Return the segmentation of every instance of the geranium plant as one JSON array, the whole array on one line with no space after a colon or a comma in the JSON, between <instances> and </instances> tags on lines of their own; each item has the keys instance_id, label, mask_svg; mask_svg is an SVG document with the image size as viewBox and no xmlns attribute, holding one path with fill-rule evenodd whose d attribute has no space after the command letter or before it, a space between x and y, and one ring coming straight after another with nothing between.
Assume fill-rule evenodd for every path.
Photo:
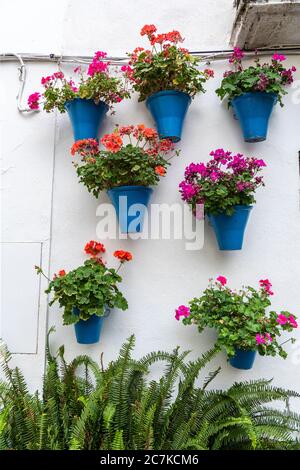
<instances>
[{"instance_id":1,"label":"geranium plant","mask_svg":"<svg viewBox=\"0 0 300 470\"><path fill-rule=\"evenodd\" d=\"M82 320L87 320L94 315L101 317L105 314L106 308L118 308L124 310L128 309L128 303L119 289L118 286L122 279L118 272L124 262L132 260L132 254L121 250L115 251L114 256L118 259L120 263L118 268L108 268L103 260L102 255L106 250L103 244L92 240L85 245L85 252L91 257L84 264L68 272L61 270L50 280L46 293L52 293L53 297L49 304L50 305L58 301L60 307L64 309L63 316L63 321L65 325L74 324ZM36 266L37 273L45 275L40 267ZM74 308L76 308L79 314L74 313Z\"/></svg>"},{"instance_id":2,"label":"geranium plant","mask_svg":"<svg viewBox=\"0 0 300 470\"><path fill-rule=\"evenodd\" d=\"M257 350L260 355L269 355L274 356L278 354L285 359L288 355L279 341L283 332L291 332L298 327L296 316L286 311L277 312L273 311L267 312L271 304L270 298L273 294L271 282L267 279L261 280L259 289L248 286L237 291L230 289L227 285L227 279L223 276L219 276L216 281L211 280L208 287L200 298L195 298L189 302L189 307L182 305L176 311L175 317L179 321L183 316L183 324L187 325L196 324L200 333L207 327L216 329L218 334L216 345L225 349L229 358L234 356L236 348L247 350ZM295 341L292 337L289 341Z\"/></svg>"},{"instance_id":3,"label":"geranium plant","mask_svg":"<svg viewBox=\"0 0 300 470\"><path fill-rule=\"evenodd\" d=\"M281 54L274 54L270 63L266 62L261 63L259 57L255 57L254 64L244 69L242 62L244 55L243 51L236 47L229 61L232 67L230 71L225 71L221 85L216 91L217 95L222 99L227 98L229 105L234 98L245 93L257 91L276 94L279 104L283 106L282 98L286 93L285 86L290 85L293 81L293 74L297 69L293 66L290 68L285 68L282 63L287 58Z\"/></svg>"},{"instance_id":4,"label":"geranium plant","mask_svg":"<svg viewBox=\"0 0 300 470\"><path fill-rule=\"evenodd\" d=\"M62 113L66 112L65 103L77 98L94 100L95 104L103 102L112 109L113 104L117 103L130 96L122 79L111 75L109 69L110 62L102 60L107 56L107 52L97 51L94 56L93 60L89 65L86 72L81 66L75 67L74 72L78 78L75 82L73 78L66 78L62 71L58 71L51 75L41 78L41 83L45 89L42 93L36 92L30 95L28 99L28 104L31 110L39 109L40 104L43 104L43 109L48 112L58 109Z\"/></svg>"},{"instance_id":5,"label":"geranium plant","mask_svg":"<svg viewBox=\"0 0 300 470\"><path fill-rule=\"evenodd\" d=\"M153 94L165 90L175 90L187 93L190 97L194 97L198 93L205 92L203 85L209 78L213 76L213 71L206 68L203 72L198 69L200 59L192 56L188 50L179 46L184 40L179 32L175 30L167 33L157 34L157 28L153 25L145 25L140 32L141 36L147 36L150 44L150 49L145 49L142 47L137 47L133 52L129 54L130 59L129 66L123 66L122 70L132 85L133 89L139 93L139 101L143 101Z\"/></svg>"},{"instance_id":6,"label":"geranium plant","mask_svg":"<svg viewBox=\"0 0 300 470\"><path fill-rule=\"evenodd\" d=\"M165 176L170 159L175 155L179 154L178 150L174 151L174 144L167 139L159 141L156 129L148 128L142 125L132 126L134 125L117 127L113 133L104 135L100 142L104 148L100 150L97 141L90 139L76 142L72 147L71 151L72 155L79 154L81 158L81 164L75 163L79 179L96 198L101 191L123 186L150 186L157 185L161 177Z\"/></svg>"},{"instance_id":7,"label":"geranium plant","mask_svg":"<svg viewBox=\"0 0 300 470\"><path fill-rule=\"evenodd\" d=\"M223 213L229 215L233 214L235 206L240 205L250 206L255 203L255 192L260 186L264 186L263 176L258 175L266 165L263 160L252 157L247 157L241 154L232 154L232 152L222 149L218 149L210 153L211 159L208 163L191 163L185 170L185 177L179 186L182 199L190 205L195 212L197 204L204 204L206 214L218 214Z\"/></svg>"}]
</instances>

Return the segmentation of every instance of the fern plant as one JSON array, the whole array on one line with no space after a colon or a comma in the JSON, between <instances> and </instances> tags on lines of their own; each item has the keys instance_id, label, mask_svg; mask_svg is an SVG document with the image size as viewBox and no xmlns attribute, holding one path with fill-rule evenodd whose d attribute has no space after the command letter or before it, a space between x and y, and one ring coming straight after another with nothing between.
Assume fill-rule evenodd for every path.
<instances>
[{"instance_id":1,"label":"fern plant","mask_svg":"<svg viewBox=\"0 0 300 470\"><path fill-rule=\"evenodd\" d=\"M201 450L234 449L294 449L300 447L297 438L300 426L300 416L290 411L288 406L282 411L270 406L273 401L282 401L286 406L291 397L299 397L298 393L273 386L267 379L236 383L227 390L211 390L211 384L221 368L212 372L198 385L199 374L216 353L215 349L209 351L196 361L187 361L188 351L182 351L178 348L171 352L157 351L136 360L132 357L135 339L132 335L122 347L117 359L104 368L102 356L99 365L87 356L78 356L69 363L65 362L63 346L55 356L51 353L48 340L47 351L47 368L43 382L42 393L30 394L21 371L10 367L10 353L2 346L2 365L7 380L0 383L0 449L100 450L166 450L196 449ZM150 379L150 366L157 362L167 364L159 380Z\"/></svg>"}]
</instances>

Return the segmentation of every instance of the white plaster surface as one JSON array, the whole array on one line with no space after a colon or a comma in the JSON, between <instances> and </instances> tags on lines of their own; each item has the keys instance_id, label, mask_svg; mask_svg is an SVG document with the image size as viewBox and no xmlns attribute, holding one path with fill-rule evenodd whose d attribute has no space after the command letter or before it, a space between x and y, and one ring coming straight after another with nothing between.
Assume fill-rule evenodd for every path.
<instances>
[{"instance_id":1,"label":"white plaster surface","mask_svg":"<svg viewBox=\"0 0 300 470\"><path fill-rule=\"evenodd\" d=\"M182 153L153 194L152 203L180 203L178 187L187 163L207 160L210 150L221 147L265 159L268 165L265 172L266 188L257 193L257 204L251 215L243 251L227 253L218 252L211 228L206 225L204 249L197 251L186 251L183 240L111 240L105 242L109 254L118 248L131 250L135 259L124 268L122 289L130 304L128 312L114 311L105 323L100 344L88 347L77 345L72 327L63 327L58 306L53 306L49 312L48 325L56 324L57 333L51 338L54 349L64 342L68 358L87 352L97 359L103 350L105 363L115 357L123 341L134 332L136 336L136 357L156 349L172 349L177 345L192 350L191 357L196 358L212 346L215 336L212 330L199 335L194 327L185 327L174 319L174 308L203 293L210 277L225 275L234 288L244 284L256 285L259 279L268 277L274 283L274 309L288 309L299 314L300 234L298 151L299 145L300 107L293 102L293 89L285 99L285 107L274 110L267 141L259 144L244 144L238 124L214 93L227 66L225 61L212 64L216 77L207 84L207 93L196 98L190 107L181 144ZM5 171L1 182L3 242L20 241L51 242L51 253L46 249L44 261L50 260L50 273L73 268L86 259L82 250L85 242L96 237L96 208L101 201L108 202L105 194L97 201L78 183L69 150L73 142L67 115L58 115L55 129L55 116L42 113L22 116L17 113L15 100L18 84L16 64L1 64L1 120L2 146ZM94 50L105 50L112 55L124 56L127 51L145 42L139 36L139 30L146 23L156 23L161 30L178 29L187 38L186 46L194 50L228 48L234 12L231 1L167 0L163 2L142 0L122 2L118 0L53 1L42 8L41 3L30 0L26 2L3 2L5 16L2 34L12 28L14 34L6 37L5 50L46 53L55 50L68 54L92 54ZM222 388L236 381L263 377L275 378L277 384L300 391L299 344L297 348L287 345L290 355L287 360L258 357L253 371L245 372L230 368L221 353L210 366L210 370L222 365L222 371L214 383ZM107 118L103 132L111 131L115 124L153 124L145 107L134 95L132 99L119 105L115 116ZM43 341L36 357L16 356L15 360L24 367L33 387L38 381L38 373L42 370ZM40 76L52 71L53 64L29 64L27 93L38 89ZM46 327L45 296L41 293L42 308L44 312L43 335ZM287 61L300 69L300 59L294 55ZM38 11L36 33L32 27L33 11ZM10 25L18 8L21 13L14 26ZM12 254L12 261L17 267L22 260ZM113 263L111 255L107 262Z\"/></svg>"}]
</instances>

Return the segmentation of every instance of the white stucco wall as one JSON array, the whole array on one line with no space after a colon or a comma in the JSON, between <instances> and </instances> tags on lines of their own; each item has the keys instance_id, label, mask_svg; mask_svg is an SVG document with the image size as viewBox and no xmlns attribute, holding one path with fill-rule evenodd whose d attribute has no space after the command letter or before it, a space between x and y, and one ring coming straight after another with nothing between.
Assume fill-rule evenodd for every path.
<instances>
[{"instance_id":1,"label":"white stucco wall","mask_svg":"<svg viewBox=\"0 0 300 470\"><path fill-rule=\"evenodd\" d=\"M259 144L244 144L238 125L214 93L228 64L224 61L212 65L216 77L207 84L207 93L195 99L187 116L183 138L178 147L182 149L181 155L173 164L167 176L155 190L152 203L181 203L178 188L186 165L193 161L206 161L210 150L219 147L263 158L268 164L265 174L266 188L257 194L257 203L249 222L243 252L218 252L212 230L206 225L204 249L197 251L186 251L183 240L116 240L104 241L109 253L119 248L131 250L135 259L125 267L122 289L130 304L128 312L115 311L105 323L100 344L92 346L80 346L75 341L72 327L63 327L58 306L53 306L48 313L48 325L56 325L57 334L51 339L54 348L64 342L68 358L86 352L98 358L103 350L105 363L114 358L123 341L133 332L136 336L136 357L155 349L172 349L177 345L192 350L191 357L195 358L212 346L215 336L214 332L206 332L200 336L194 327L185 327L174 319L174 308L196 296L200 296L210 277L224 274L234 288L246 283L256 285L259 279L268 277L274 283L274 309L289 309L297 314L300 301L298 279L300 272L299 170L298 166L299 134L299 105L293 104L292 89L285 99L285 107L274 111L267 141ZM67 115L50 116L42 113L22 116L17 112L15 97L18 85L17 63L1 63L1 127L3 159L2 192L2 242L40 242L45 249L44 266L50 265L51 273L63 268L69 270L85 260L82 248L85 242L96 237L96 207L108 198L103 194L97 202L78 182L69 152L73 139ZM70 1L52 0L45 10L37 0L11 1L1 3L1 47L3 52L27 52L77 54L91 54L96 50L106 50L110 55L121 56L143 42L138 30L146 23L154 23L162 31L179 29L186 38L185 46L193 50L227 49L234 13L231 0L167 0L163 2L156 0L101 0ZM215 383L222 388L234 381L262 377L275 378L277 384L300 391L299 358L295 346L287 345L291 354L287 360L258 357L253 370L244 372L231 368L221 353L209 368L223 367ZM44 335L47 315L42 283L37 355L18 354L14 360L25 368L29 379L35 387L43 366ZM107 118L103 133L112 130L115 124L154 124L144 106L135 97L119 105L115 116ZM40 76L53 72L55 66L41 63L28 65L28 79L25 95L38 89ZM19 322L14 321L14 312L2 311L2 317L10 315L13 328L20 330ZM22 253L17 252L11 259L17 269L22 260ZM300 56L290 56L288 65L295 64L300 71ZM11 285L11 289L21 288Z\"/></svg>"}]
</instances>

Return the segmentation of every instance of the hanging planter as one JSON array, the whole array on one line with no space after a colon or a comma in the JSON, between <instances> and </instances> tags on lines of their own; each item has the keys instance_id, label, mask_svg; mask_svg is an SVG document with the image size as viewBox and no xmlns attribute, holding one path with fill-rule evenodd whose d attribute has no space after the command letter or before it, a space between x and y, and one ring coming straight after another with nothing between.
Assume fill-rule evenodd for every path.
<instances>
[{"instance_id":1,"label":"hanging planter","mask_svg":"<svg viewBox=\"0 0 300 470\"><path fill-rule=\"evenodd\" d=\"M30 95L28 99L28 104L30 109L35 110L39 109L40 104L43 104L43 108L46 112L50 112L56 109L61 113L67 112L71 122L75 141L91 138L92 139L98 139L100 129L105 116L109 109L113 109L113 105L130 96L120 79L109 75L109 63L105 58L107 54L101 51L97 51L85 74L80 66L74 69L74 73L79 74L79 79L77 85L73 79L67 79L63 72L59 71L50 76L42 78L41 83L44 87L43 94L36 92Z\"/></svg>"},{"instance_id":2,"label":"hanging planter","mask_svg":"<svg viewBox=\"0 0 300 470\"><path fill-rule=\"evenodd\" d=\"M156 27L152 25L145 25L140 32L142 36L146 35L151 45L151 51L139 47L135 49L133 53L129 54L131 66L124 66L122 69L126 77L132 84L132 88L139 93L139 101L146 101L146 105L154 119L160 139L166 138L176 142L180 141L185 117L190 103L196 94L205 92L203 85L213 75L213 71L209 69L202 71L198 70L199 59L192 56L187 49L181 48L178 44L184 42L178 30L163 34L156 34Z\"/></svg>"},{"instance_id":3,"label":"hanging planter","mask_svg":"<svg viewBox=\"0 0 300 470\"><path fill-rule=\"evenodd\" d=\"M266 140L269 120L274 106L277 102L283 107L282 97L286 92L284 87L293 82L293 73L297 69L293 66L290 70L283 67L282 63L285 59L285 56L280 54L274 54L272 58L271 64L266 63L261 64L258 56L255 60L255 64L247 68L243 69L242 60L245 54L239 48L235 48L229 62L234 66L234 70L226 71L220 87L216 92L221 99L227 98L229 106L232 106L235 116L239 120L244 136L245 142L260 142Z\"/></svg>"},{"instance_id":4,"label":"hanging planter","mask_svg":"<svg viewBox=\"0 0 300 470\"><path fill-rule=\"evenodd\" d=\"M285 310L278 313L274 311L267 311L271 305L270 298L273 294L272 285L268 279L259 280L259 290L247 285L239 290L233 290L227 286L227 279L223 276L218 276L215 282L211 279L209 284L201 296L190 301L189 306L181 305L175 310L175 317L177 321L182 320L184 325L192 325L197 327L201 334L205 328L212 328L216 330L217 336L215 347L217 351L225 350L229 362L232 367L239 369L248 370L252 368L257 352L262 356L280 356L286 359L287 353L282 347L284 343L280 340L283 332L292 332L298 325L295 316ZM287 341L294 342L294 337Z\"/></svg>"},{"instance_id":5,"label":"hanging planter","mask_svg":"<svg viewBox=\"0 0 300 470\"><path fill-rule=\"evenodd\" d=\"M98 139L99 130L107 112L109 109L108 105L102 101L97 104L91 99L76 98L76 99L66 102L65 107L68 113L72 125L74 138L75 141L91 138L92 139Z\"/></svg>"},{"instance_id":6,"label":"hanging planter","mask_svg":"<svg viewBox=\"0 0 300 470\"><path fill-rule=\"evenodd\" d=\"M182 199L188 203L194 214L197 213L197 206L204 204L205 213L215 233L220 250L242 250L244 235L252 206L255 202L254 193L259 186L264 186L263 177L257 175L266 164L263 160L252 157L246 157L241 154L234 155L230 152L223 149L218 149L209 153L212 158L208 163L192 163L185 169L185 177L179 186Z\"/></svg>"},{"instance_id":7,"label":"hanging planter","mask_svg":"<svg viewBox=\"0 0 300 470\"><path fill-rule=\"evenodd\" d=\"M147 107L150 111L155 123L160 138L168 138L175 142L181 141L182 130L185 117L189 106L191 102L191 98L188 94L174 90L168 90L156 93L147 98L146 103Z\"/></svg>"},{"instance_id":8,"label":"hanging planter","mask_svg":"<svg viewBox=\"0 0 300 470\"><path fill-rule=\"evenodd\" d=\"M252 206L238 205L233 206L233 215L222 214L212 215L208 214L208 218L215 232L218 244L220 250L242 250L244 235Z\"/></svg>"},{"instance_id":9,"label":"hanging planter","mask_svg":"<svg viewBox=\"0 0 300 470\"><path fill-rule=\"evenodd\" d=\"M114 252L114 256L118 259L120 263L118 269L108 268L101 257L106 250L103 244L95 241L90 241L85 246L85 251L91 258L82 265L68 272L61 270L49 281L49 287L45 292L48 294L53 293L54 297L49 304L50 305L57 301L64 310L63 315L63 321L64 325L69 325L74 324L76 338L78 343L83 344L93 344L99 341L104 318L108 316L111 309L116 308L127 310L128 304L122 293L118 288L118 283L122 282L122 277L118 273L121 265L127 261L133 260L130 252L120 250ZM45 276L41 268L36 267L38 273L42 273Z\"/></svg>"},{"instance_id":10,"label":"hanging planter","mask_svg":"<svg viewBox=\"0 0 300 470\"><path fill-rule=\"evenodd\" d=\"M107 191L110 198L115 208L119 223L121 233L137 233L142 232L145 213L147 209L150 198L153 191L150 187L140 186L121 186L119 187L113 188Z\"/></svg>"},{"instance_id":11,"label":"hanging planter","mask_svg":"<svg viewBox=\"0 0 300 470\"><path fill-rule=\"evenodd\" d=\"M81 157L81 164L75 163L80 182L86 185L88 189L97 198L102 190L106 190L115 209L121 233L142 233L144 218L153 191L152 186L157 185L161 177L165 176L169 161L174 155L178 155L180 151L174 151L174 144L169 139L159 140L157 130L140 125L134 126L123 126L118 128L111 134L107 134L100 140L106 150L99 150L98 143L92 140L80 141L74 144L71 150L72 154L78 153ZM125 137L128 141L127 145L124 141Z\"/></svg>"},{"instance_id":12,"label":"hanging planter","mask_svg":"<svg viewBox=\"0 0 300 470\"><path fill-rule=\"evenodd\" d=\"M240 123L243 133L245 142L250 142L254 143L266 140L269 120L274 106L277 100L277 95L273 93L259 92L249 92L241 95L233 99L231 103L236 116Z\"/></svg>"},{"instance_id":13,"label":"hanging planter","mask_svg":"<svg viewBox=\"0 0 300 470\"><path fill-rule=\"evenodd\" d=\"M248 370L252 369L255 360L256 354L256 350L243 349L235 348L235 351L234 356L229 359L229 362L231 366L235 368L244 370Z\"/></svg>"},{"instance_id":14,"label":"hanging planter","mask_svg":"<svg viewBox=\"0 0 300 470\"><path fill-rule=\"evenodd\" d=\"M104 318L109 316L110 310L109 308L105 306L105 314L100 317L95 314L91 316L86 320L80 319L74 326L75 331L76 339L79 344L91 344L98 343L100 338L101 332L103 326ZM80 311L77 307L73 307L73 314L80 317Z\"/></svg>"}]
</instances>

